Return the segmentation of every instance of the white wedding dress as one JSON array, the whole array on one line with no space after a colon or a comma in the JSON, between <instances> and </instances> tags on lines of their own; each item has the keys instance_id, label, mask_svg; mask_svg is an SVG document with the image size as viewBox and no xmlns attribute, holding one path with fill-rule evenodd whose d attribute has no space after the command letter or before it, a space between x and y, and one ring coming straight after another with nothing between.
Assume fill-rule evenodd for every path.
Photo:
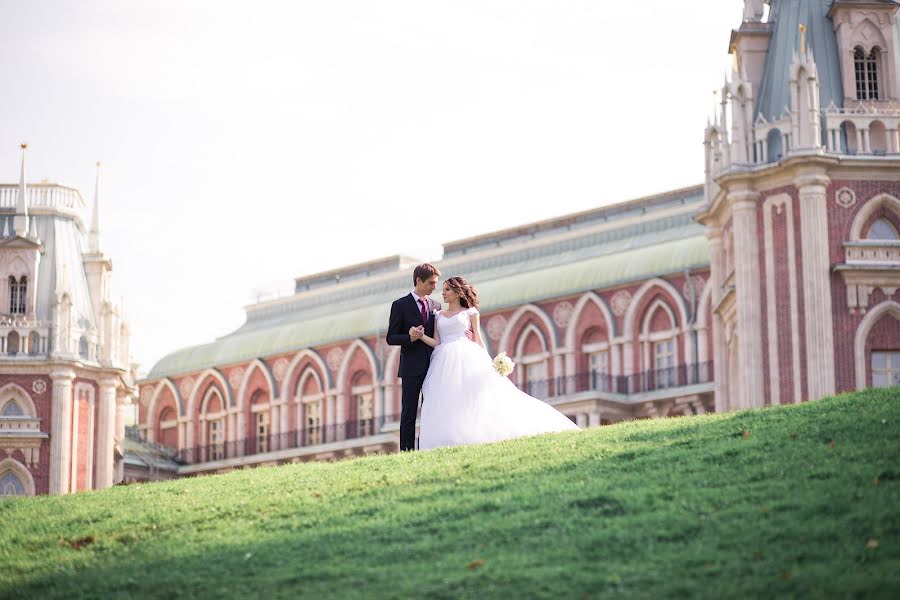
<instances>
[{"instance_id":1,"label":"white wedding dress","mask_svg":"<svg viewBox=\"0 0 900 600\"><path fill-rule=\"evenodd\" d=\"M484 348L468 339L465 334L470 325L470 315L478 309L470 308L450 317L438 314L435 321L441 343L434 350L423 386L423 400L420 425L420 449L491 442L545 433L579 429L573 422L548 404L521 391L506 377L500 376L493 367L492 360Z\"/></svg>"}]
</instances>

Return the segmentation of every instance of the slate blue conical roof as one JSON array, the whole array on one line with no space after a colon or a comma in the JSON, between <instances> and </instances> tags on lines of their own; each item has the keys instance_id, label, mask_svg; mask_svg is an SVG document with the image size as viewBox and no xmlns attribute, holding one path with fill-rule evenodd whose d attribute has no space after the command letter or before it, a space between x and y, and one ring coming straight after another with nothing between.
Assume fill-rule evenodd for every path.
<instances>
[{"instance_id":1,"label":"slate blue conical roof","mask_svg":"<svg viewBox=\"0 0 900 600\"><path fill-rule=\"evenodd\" d=\"M778 119L790 105L789 70L795 51L799 54L799 24L805 25L807 47L812 49L818 72L820 96L820 105L823 110L833 103L837 107L843 107L843 92L838 50L836 37L831 19L827 15L834 0L772 0L768 20L773 31L766 58L755 110L754 119L761 114L768 120Z\"/></svg>"}]
</instances>

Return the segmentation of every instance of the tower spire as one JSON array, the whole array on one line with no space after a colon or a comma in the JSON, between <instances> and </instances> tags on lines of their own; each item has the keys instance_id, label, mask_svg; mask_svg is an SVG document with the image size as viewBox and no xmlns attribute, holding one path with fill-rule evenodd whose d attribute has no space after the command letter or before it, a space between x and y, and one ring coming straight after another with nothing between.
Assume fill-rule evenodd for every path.
<instances>
[{"instance_id":1,"label":"tower spire","mask_svg":"<svg viewBox=\"0 0 900 600\"><path fill-rule=\"evenodd\" d=\"M27 189L25 181L25 151L27 147L27 143L22 142L20 146L22 151L20 178L16 209L14 220L14 229L16 234L23 237L27 237L28 232Z\"/></svg>"},{"instance_id":2,"label":"tower spire","mask_svg":"<svg viewBox=\"0 0 900 600\"><path fill-rule=\"evenodd\" d=\"M92 221L91 228L89 234L89 251L92 253L99 253L100 240L99 227L99 176L101 163L97 160L96 167L95 192L94 197Z\"/></svg>"}]
</instances>

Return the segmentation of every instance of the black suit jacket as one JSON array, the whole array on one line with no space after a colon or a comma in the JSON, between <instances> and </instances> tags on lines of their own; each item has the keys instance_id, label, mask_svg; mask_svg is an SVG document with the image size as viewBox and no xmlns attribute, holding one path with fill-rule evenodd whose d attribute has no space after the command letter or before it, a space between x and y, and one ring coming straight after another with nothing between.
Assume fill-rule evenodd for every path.
<instances>
[{"instance_id":1,"label":"black suit jacket","mask_svg":"<svg viewBox=\"0 0 900 600\"><path fill-rule=\"evenodd\" d=\"M425 299L428 303L428 314L427 322L423 323L421 312L421 307L410 293L398 299L392 303L386 338L387 344L401 346L398 376L423 376L427 371L433 349L420 339L412 343L409 336L409 328L416 326L425 325L425 335L434 337L435 317L432 311L441 309L441 305L429 297Z\"/></svg>"}]
</instances>

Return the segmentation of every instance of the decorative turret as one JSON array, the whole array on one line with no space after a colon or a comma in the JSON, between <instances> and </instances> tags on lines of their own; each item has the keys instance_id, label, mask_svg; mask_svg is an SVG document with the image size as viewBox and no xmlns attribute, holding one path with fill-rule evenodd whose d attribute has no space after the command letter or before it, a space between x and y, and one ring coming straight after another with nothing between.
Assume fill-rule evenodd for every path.
<instances>
[{"instance_id":1,"label":"decorative turret","mask_svg":"<svg viewBox=\"0 0 900 600\"><path fill-rule=\"evenodd\" d=\"M28 237L28 229L29 221L27 205L27 189L25 179L25 151L27 147L27 143L22 143L21 146L22 153L19 186L16 207L16 213L14 219L14 229L17 235L24 237Z\"/></svg>"},{"instance_id":2,"label":"decorative turret","mask_svg":"<svg viewBox=\"0 0 900 600\"><path fill-rule=\"evenodd\" d=\"M800 35L799 54L795 49L790 69L791 125L793 148L798 150L809 149L818 149L822 146L821 137L818 72L813 56L812 49L806 46L806 28L804 24L800 24L798 28Z\"/></svg>"},{"instance_id":3,"label":"decorative turret","mask_svg":"<svg viewBox=\"0 0 900 600\"><path fill-rule=\"evenodd\" d=\"M93 254L100 253L99 214L99 176L101 163L97 160L96 167L95 192L93 206L92 222L89 237L89 252Z\"/></svg>"}]
</instances>

